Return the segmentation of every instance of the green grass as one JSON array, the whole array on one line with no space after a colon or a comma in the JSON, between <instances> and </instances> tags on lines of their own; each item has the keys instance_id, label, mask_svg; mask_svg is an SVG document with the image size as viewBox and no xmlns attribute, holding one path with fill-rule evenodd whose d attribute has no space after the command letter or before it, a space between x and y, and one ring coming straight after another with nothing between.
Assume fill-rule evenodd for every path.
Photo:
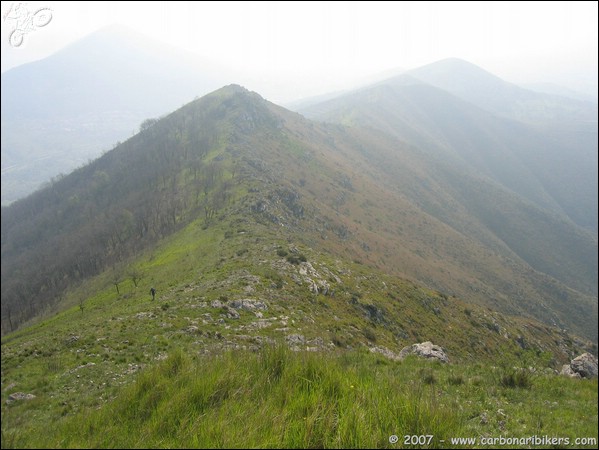
<instances>
[{"instance_id":1,"label":"green grass","mask_svg":"<svg viewBox=\"0 0 599 450\"><path fill-rule=\"evenodd\" d=\"M411 444L410 448L460 448L450 443L450 438L546 435L573 439L584 436L597 438L597 382L572 380L549 374L532 373L526 386L497 384L509 369L472 364L461 367L449 366L409 358L402 362L392 362L365 351L331 353L293 352L282 346L267 346L258 352L230 351L217 356L193 356L180 349L173 350L167 359L137 375L135 382L118 390L114 398L98 407L92 403L74 412L68 410L49 427L40 425L18 430L9 426L16 413L11 407L3 410L3 448L66 448L402 448L405 435L432 436L428 445ZM389 443L390 435L399 435L400 443Z\"/></svg>"}]
</instances>

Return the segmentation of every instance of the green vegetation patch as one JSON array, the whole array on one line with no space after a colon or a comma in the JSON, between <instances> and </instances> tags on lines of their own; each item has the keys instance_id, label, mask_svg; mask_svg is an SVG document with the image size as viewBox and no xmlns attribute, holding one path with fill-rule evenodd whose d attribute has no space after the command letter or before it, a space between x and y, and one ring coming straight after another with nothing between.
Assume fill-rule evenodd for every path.
<instances>
[{"instance_id":1,"label":"green vegetation patch","mask_svg":"<svg viewBox=\"0 0 599 450\"><path fill-rule=\"evenodd\" d=\"M67 409L53 427L38 430L35 425L27 430L9 426L13 417L11 407L3 409L2 447L76 448L402 448L407 436L432 436L411 441L412 448L465 448L450 439L458 437L477 437L479 444L475 448L492 448L481 443L480 437L546 435L573 439L584 436L597 438L597 381L572 380L549 373L530 372L522 386L523 375L517 375L511 384L509 369L473 364L458 367L409 358L402 362L395 362L365 351L318 353L292 351L283 346L267 346L257 352L231 351L216 355L192 355L175 348L167 359L138 374L135 382L121 388L115 397L100 407L82 407L74 414ZM393 442L393 435L399 436L399 442ZM50 375L56 370L48 366Z\"/></svg>"}]
</instances>

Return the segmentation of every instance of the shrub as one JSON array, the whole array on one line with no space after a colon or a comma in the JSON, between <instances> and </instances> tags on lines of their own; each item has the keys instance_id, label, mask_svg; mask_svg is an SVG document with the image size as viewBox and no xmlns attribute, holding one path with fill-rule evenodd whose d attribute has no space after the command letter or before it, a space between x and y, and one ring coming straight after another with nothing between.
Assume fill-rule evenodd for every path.
<instances>
[{"instance_id":1,"label":"shrub","mask_svg":"<svg viewBox=\"0 0 599 450\"><path fill-rule=\"evenodd\" d=\"M288 262L292 264L297 265L301 262L300 261L298 257L293 255L290 255L286 258Z\"/></svg>"},{"instance_id":2,"label":"shrub","mask_svg":"<svg viewBox=\"0 0 599 450\"><path fill-rule=\"evenodd\" d=\"M461 385L464 383L464 379L462 375L450 375L448 379L448 384L456 386Z\"/></svg>"},{"instance_id":3,"label":"shrub","mask_svg":"<svg viewBox=\"0 0 599 450\"><path fill-rule=\"evenodd\" d=\"M376 342L377 336L376 338L376 334L372 328L368 327L364 327L362 331L364 335L368 340L372 342Z\"/></svg>"},{"instance_id":4,"label":"shrub","mask_svg":"<svg viewBox=\"0 0 599 450\"><path fill-rule=\"evenodd\" d=\"M499 383L502 387L511 388L522 388L529 389L532 385L531 373L524 369L507 369L500 377Z\"/></svg>"}]
</instances>

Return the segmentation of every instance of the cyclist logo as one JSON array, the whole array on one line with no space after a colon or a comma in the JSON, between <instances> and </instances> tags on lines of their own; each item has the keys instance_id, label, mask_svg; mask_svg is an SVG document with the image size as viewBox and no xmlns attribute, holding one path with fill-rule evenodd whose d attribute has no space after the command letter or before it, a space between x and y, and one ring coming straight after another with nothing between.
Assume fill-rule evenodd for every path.
<instances>
[{"instance_id":1,"label":"cyclist logo","mask_svg":"<svg viewBox=\"0 0 599 450\"><path fill-rule=\"evenodd\" d=\"M52 19L52 12L50 8L41 8L31 12L24 3L13 3L8 11L4 15L4 22L11 21L13 29L9 37L9 44L14 47L19 47L23 44L25 35L49 24Z\"/></svg>"}]
</instances>

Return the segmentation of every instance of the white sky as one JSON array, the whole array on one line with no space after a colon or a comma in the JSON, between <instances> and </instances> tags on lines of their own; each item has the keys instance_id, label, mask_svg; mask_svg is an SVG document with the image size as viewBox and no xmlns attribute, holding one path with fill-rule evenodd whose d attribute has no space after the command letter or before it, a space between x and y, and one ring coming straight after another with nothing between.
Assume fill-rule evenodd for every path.
<instances>
[{"instance_id":1,"label":"white sky","mask_svg":"<svg viewBox=\"0 0 599 450\"><path fill-rule=\"evenodd\" d=\"M399 68L409 69L448 57L464 58L509 81L519 82L536 81L558 83L574 89L596 93L598 56L598 2L292 2L22 2L31 12L46 6L52 10L52 22L27 34L19 47L9 46L9 36L14 27L14 20L7 20L6 15L17 2L2 1L2 73L12 67L47 56L68 44L106 25L119 22L147 35L255 74L281 86L290 85L294 91L271 95L270 100L282 101L344 88L381 72Z\"/></svg>"}]
</instances>

